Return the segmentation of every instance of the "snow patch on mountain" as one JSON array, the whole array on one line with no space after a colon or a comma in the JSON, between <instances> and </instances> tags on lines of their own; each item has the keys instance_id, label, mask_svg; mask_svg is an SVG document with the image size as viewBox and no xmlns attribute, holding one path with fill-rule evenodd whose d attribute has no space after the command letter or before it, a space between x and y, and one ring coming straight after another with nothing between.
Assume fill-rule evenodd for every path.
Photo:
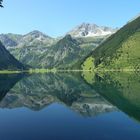
<instances>
[{"instance_id":1,"label":"snow patch on mountain","mask_svg":"<svg viewBox=\"0 0 140 140\"><path fill-rule=\"evenodd\" d=\"M110 35L116 32L117 30L118 29L114 29L109 27L103 26L99 26L95 24L84 23L80 25L74 28L74 29L67 33L68 34L69 34L74 37L96 37Z\"/></svg>"}]
</instances>

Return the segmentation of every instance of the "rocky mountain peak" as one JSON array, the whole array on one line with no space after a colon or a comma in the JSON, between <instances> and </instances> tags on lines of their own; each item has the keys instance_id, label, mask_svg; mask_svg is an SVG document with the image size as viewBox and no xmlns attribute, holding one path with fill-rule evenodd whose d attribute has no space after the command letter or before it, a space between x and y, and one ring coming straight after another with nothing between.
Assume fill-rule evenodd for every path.
<instances>
[{"instance_id":1,"label":"rocky mountain peak","mask_svg":"<svg viewBox=\"0 0 140 140\"><path fill-rule=\"evenodd\" d=\"M116 32L117 30L118 29L114 29L109 27L103 26L99 26L95 24L86 23L82 23L82 24L76 27L72 30L69 32L67 33L74 37L94 37L103 36L110 35Z\"/></svg>"},{"instance_id":2,"label":"rocky mountain peak","mask_svg":"<svg viewBox=\"0 0 140 140\"><path fill-rule=\"evenodd\" d=\"M34 38L40 38L38 37L47 38L52 38L50 37L47 35L46 35L43 33L37 30L35 30L30 32L27 34L23 36L25 37L32 36Z\"/></svg>"}]
</instances>

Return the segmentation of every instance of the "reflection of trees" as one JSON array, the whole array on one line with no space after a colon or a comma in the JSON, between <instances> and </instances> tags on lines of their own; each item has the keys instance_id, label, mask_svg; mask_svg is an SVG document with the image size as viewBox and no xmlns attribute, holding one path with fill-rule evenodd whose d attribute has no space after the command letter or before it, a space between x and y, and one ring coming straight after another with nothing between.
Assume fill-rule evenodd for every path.
<instances>
[{"instance_id":1,"label":"reflection of trees","mask_svg":"<svg viewBox=\"0 0 140 140\"><path fill-rule=\"evenodd\" d=\"M92 116L112 111L115 109L113 106L106 101L87 84L85 82L81 77L80 74L70 74L66 73L62 74L55 74L50 73L46 74L35 74L28 77L24 77L21 81L16 84L3 100L0 105L0 107L8 108L27 107L33 110L40 110L45 107L55 102L63 104L75 111L79 113L83 116Z\"/></svg>"},{"instance_id":2,"label":"reflection of trees","mask_svg":"<svg viewBox=\"0 0 140 140\"><path fill-rule=\"evenodd\" d=\"M135 118L138 120L140 120L140 85L140 78L139 74L133 73L108 73L104 74L98 74L97 73L95 77L94 75L94 79L93 83L86 81L89 83L90 83L95 90L97 92L110 102L112 104L116 106L121 110L126 113L130 116ZM84 80L88 80L87 78Z\"/></svg>"},{"instance_id":3,"label":"reflection of trees","mask_svg":"<svg viewBox=\"0 0 140 140\"><path fill-rule=\"evenodd\" d=\"M8 74L10 75L7 74L5 75L0 75L0 100L4 99L3 98L12 87L23 77L23 74Z\"/></svg>"}]
</instances>

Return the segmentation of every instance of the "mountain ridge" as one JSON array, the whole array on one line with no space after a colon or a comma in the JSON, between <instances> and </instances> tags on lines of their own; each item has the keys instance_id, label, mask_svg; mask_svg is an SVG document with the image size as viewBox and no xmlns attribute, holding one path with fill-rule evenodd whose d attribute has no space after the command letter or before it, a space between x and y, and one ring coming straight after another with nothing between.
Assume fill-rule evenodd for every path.
<instances>
[{"instance_id":1,"label":"mountain ridge","mask_svg":"<svg viewBox=\"0 0 140 140\"><path fill-rule=\"evenodd\" d=\"M71 34L66 34L66 36L59 38L53 38L37 30L32 31L24 35L12 34L2 34L0 35L0 39L6 47L11 54L17 59L24 64L29 65L34 68L50 68L55 67L64 69L69 68L75 68L76 64L80 61L100 44L113 33L114 30L108 27L101 27L100 28L101 29L105 31L110 31L109 36L108 33L100 36L82 36L76 37ZM82 27L87 28L88 31L93 31L97 28L99 28L97 25L93 24L83 24Z\"/></svg>"},{"instance_id":2,"label":"mountain ridge","mask_svg":"<svg viewBox=\"0 0 140 140\"><path fill-rule=\"evenodd\" d=\"M15 60L14 56L11 55L6 49L0 41L0 70L14 70L21 69L25 69L25 66L16 59Z\"/></svg>"},{"instance_id":3,"label":"mountain ridge","mask_svg":"<svg viewBox=\"0 0 140 140\"><path fill-rule=\"evenodd\" d=\"M0 38L1 42L5 45L6 49L8 47L21 46L22 43L22 46L27 45L27 42L29 46L32 45L34 44L28 42L31 42L36 39L39 41L39 40L43 42L43 41L50 44L48 45L52 45L54 40L54 42L63 38L67 35L69 34L70 35L73 37L79 38L82 37L82 38L87 37L99 37L106 36L110 35L114 33L119 29L117 28L113 28L105 26L99 26L93 23L83 23L75 27L64 35L60 37L55 37L55 38L50 36L45 33L42 32L38 30L34 30L29 32L30 33L23 34L5 33L0 34ZM22 42L21 44L19 43ZM11 41L11 45L10 43Z\"/></svg>"},{"instance_id":4,"label":"mountain ridge","mask_svg":"<svg viewBox=\"0 0 140 140\"><path fill-rule=\"evenodd\" d=\"M139 39L140 35L140 17L138 17L138 18L130 22L123 27L110 37L98 47L87 57L83 66L84 69L117 69L115 70L123 69L138 70L140 67L139 62L140 58L139 55L140 49L139 45L140 43ZM92 66L89 66L89 62L90 64Z\"/></svg>"},{"instance_id":5,"label":"mountain ridge","mask_svg":"<svg viewBox=\"0 0 140 140\"><path fill-rule=\"evenodd\" d=\"M86 23L82 23L82 24L77 26L66 34L69 34L74 37L96 37L110 35L114 33L119 29L115 28L117 29L110 28L112 27L103 26L99 26L93 23L94 24Z\"/></svg>"}]
</instances>

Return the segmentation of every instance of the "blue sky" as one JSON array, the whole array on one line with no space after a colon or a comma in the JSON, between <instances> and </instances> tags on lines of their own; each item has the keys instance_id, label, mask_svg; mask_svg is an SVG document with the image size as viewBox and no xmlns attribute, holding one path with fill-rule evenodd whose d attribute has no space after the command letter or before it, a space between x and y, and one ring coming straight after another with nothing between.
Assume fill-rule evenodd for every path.
<instances>
[{"instance_id":1,"label":"blue sky","mask_svg":"<svg viewBox=\"0 0 140 140\"><path fill-rule=\"evenodd\" d=\"M15 33L24 34L29 32L33 30L39 30L49 35L54 37L63 35L77 25L78 25L84 22L95 23L99 25L104 25L114 27L120 27L124 25L129 20L135 16L140 13L140 0L4 0L4 4L5 8L1 9L0 10L0 15L1 19L0 24L0 33Z\"/></svg>"}]
</instances>

